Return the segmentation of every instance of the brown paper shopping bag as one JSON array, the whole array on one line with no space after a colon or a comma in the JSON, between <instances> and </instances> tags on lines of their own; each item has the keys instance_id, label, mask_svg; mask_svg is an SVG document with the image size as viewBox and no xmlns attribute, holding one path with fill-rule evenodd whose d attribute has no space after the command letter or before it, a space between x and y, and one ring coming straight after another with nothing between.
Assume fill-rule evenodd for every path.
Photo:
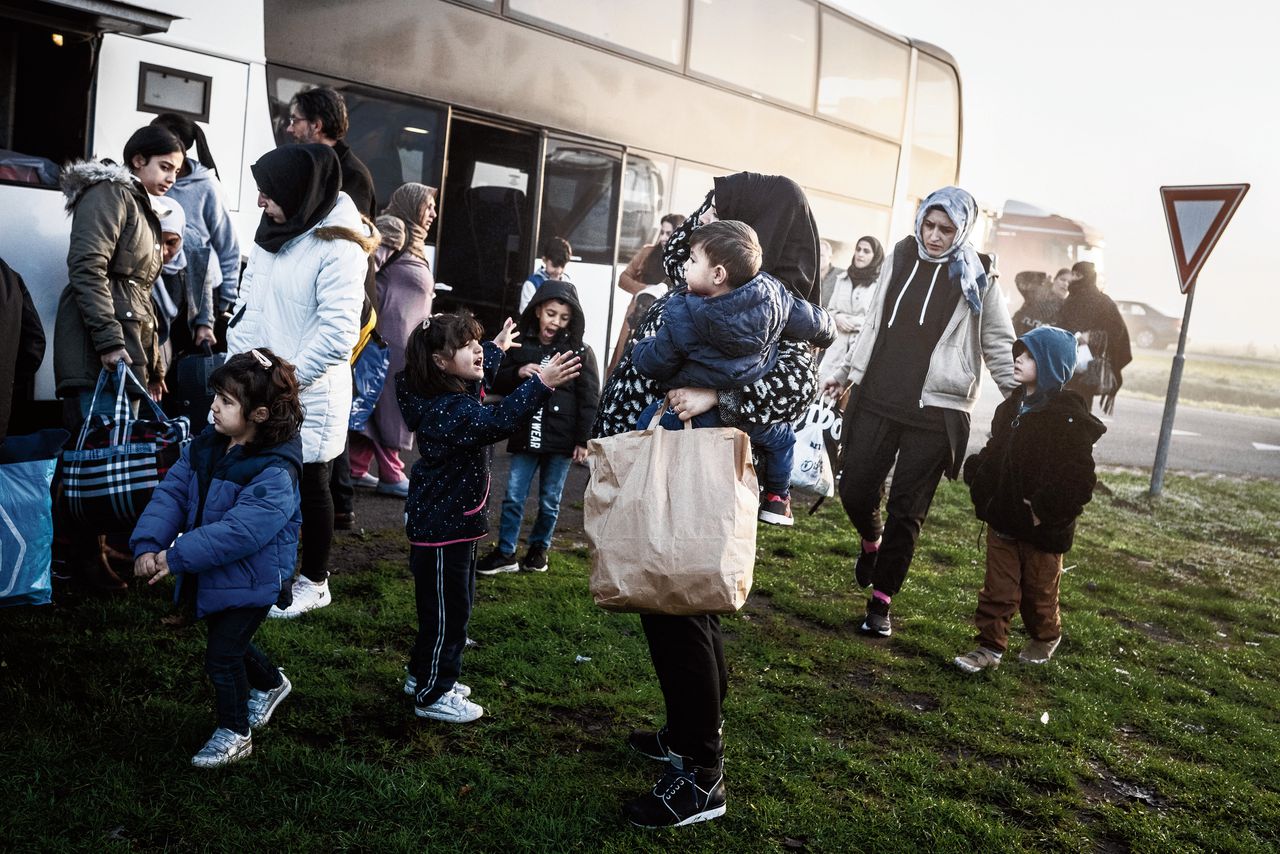
<instances>
[{"instance_id":1,"label":"brown paper shopping bag","mask_svg":"<svg viewBox=\"0 0 1280 854\"><path fill-rule=\"evenodd\" d=\"M734 612L744 604L752 584L759 496L747 435L733 427L669 430L659 427L661 408L647 429L594 440L588 444L591 475L584 499L584 525L592 556L590 587L595 603L606 610L684 615Z\"/></svg>"}]
</instances>

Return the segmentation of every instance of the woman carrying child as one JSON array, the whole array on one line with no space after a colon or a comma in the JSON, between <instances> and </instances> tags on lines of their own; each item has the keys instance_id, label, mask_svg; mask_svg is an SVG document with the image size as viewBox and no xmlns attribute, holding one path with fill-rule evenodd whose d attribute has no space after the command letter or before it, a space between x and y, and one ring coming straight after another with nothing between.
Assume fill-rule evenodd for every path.
<instances>
[{"instance_id":1,"label":"woman carrying child","mask_svg":"<svg viewBox=\"0 0 1280 854\"><path fill-rule=\"evenodd\" d=\"M153 584L168 573L177 576L176 600L188 585L196 585L196 615L207 622L206 671L215 689L217 729L191 762L198 767L216 767L240 760L252 751L251 730L265 726L278 704L291 692L291 683L253 643L253 636L281 594L283 581L291 577L297 553L301 521L299 483L304 460L299 432L303 417L294 367L264 348L233 356L209 378L216 393L212 407L213 424L189 444L153 494L129 541L135 560L135 574Z\"/></svg>"},{"instance_id":2,"label":"woman carrying child","mask_svg":"<svg viewBox=\"0 0 1280 854\"><path fill-rule=\"evenodd\" d=\"M396 390L405 422L416 435L421 456L411 471L405 514L419 625L403 690L414 696L416 716L455 723L472 722L483 715L483 707L467 699L471 688L457 682L475 590L475 543L488 534L487 504L490 491L490 445L508 437L545 404L555 388L578 377L581 359L572 352L557 353L495 407L482 404L483 388L491 385L504 355L519 334L509 317L495 340L481 344L482 327L468 312L430 317L408 337L404 371L396 377Z\"/></svg>"}]
</instances>

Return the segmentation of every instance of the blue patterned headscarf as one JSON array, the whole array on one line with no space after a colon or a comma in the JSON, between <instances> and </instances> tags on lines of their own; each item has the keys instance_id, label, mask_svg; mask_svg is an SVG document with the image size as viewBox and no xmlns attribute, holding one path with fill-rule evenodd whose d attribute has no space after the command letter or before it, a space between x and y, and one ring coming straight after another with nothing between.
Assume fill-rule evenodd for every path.
<instances>
[{"instance_id":1,"label":"blue patterned headscarf","mask_svg":"<svg viewBox=\"0 0 1280 854\"><path fill-rule=\"evenodd\" d=\"M915 232L920 260L936 263L949 260L948 274L959 283L964 297L974 315L980 314L982 297L988 287L989 281L977 252L968 241L978 216L978 208L973 196L961 188L949 186L935 191L923 200L917 212ZM946 253L938 257L931 256L926 251L922 234L923 223L929 211L935 208L942 210L957 228L955 239Z\"/></svg>"}]
</instances>

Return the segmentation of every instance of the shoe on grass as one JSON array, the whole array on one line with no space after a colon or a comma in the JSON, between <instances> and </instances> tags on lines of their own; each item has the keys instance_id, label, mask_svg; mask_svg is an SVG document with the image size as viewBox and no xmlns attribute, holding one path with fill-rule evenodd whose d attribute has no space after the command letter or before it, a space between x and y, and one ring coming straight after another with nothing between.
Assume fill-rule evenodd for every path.
<instances>
[{"instance_id":1,"label":"shoe on grass","mask_svg":"<svg viewBox=\"0 0 1280 854\"><path fill-rule=\"evenodd\" d=\"M858 629L859 633L881 637L889 637L892 633L889 604L872 596L867 603L864 620Z\"/></svg>"},{"instance_id":2,"label":"shoe on grass","mask_svg":"<svg viewBox=\"0 0 1280 854\"><path fill-rule=\"evenodd\" d=\"M406 676L403 688L404 693L411 696L417 694L417 678L411 673ZM455 682L451 689L452 693L458 694L465 698L470 696L472 691L470 687L460 682Z\"/></svg>"},{"instance_id":3,"label":"shoe on grass","mask_svg":"<svg viewBox=\"0 0 1280 854\"><path fill-rule=\"evenodd\" d=\"M248 704L249 716L249 724L252 729L260 729L268 723L275 709L284 698L288 696L292 689L292 685L289 679L284 675L283 670L278 668L282 680L280 685L268 691L261 691L250 687Z\"/></svg>"},{"instance_id":4,"label":"shoe on grass","mask_svg":"<svg viewBox=\"0 0 1280 854\"><path fill-rule=\"evenodd\" d=\"M502 553L498 547L494 547L488 554L477 563L476 570L477 574L490 576L502 573L513 572L520 570L520 564L514 553Z\"/></svg>"},{"instance_id":5,"label":"shoe on grass","mask_svg":"<svg viewBox=\"0 0 1280 854\"><path fill-rule=\"evenodd\" d=\"M1051 641L1031 640L1019 654L1019 659L1022 663L1040 665L1048 664L1061 642L1061 636Z\"/></svg>"},{"instance_id":6,"label":"shoe on grass","mask_svg":"<svg viewBox=\"0 0 1280 854\"><path fill-rule=\"evenodd\" d=\"M758 519L768 524L783 526L794 526L794 521L791 508L791 500L789 496L782 496L766 493L761 498Z\"/></svg>"},{"instance_id":7,"label":"shoe on grass","mask_svg":"<svg viewBox=\"0 0 1280 854\"><path fill-rule=\"evenodd\" d=\"M999 667L1002 658L1002 654L980 646L971 651L955 658L953 662L956 667L966 673L974 674L986 669L995 669Z\"/></svg>"},{"instance_id":8,"label":"shoe on grass","mask_svg":"<svg viewBox=\"0 0 1280 854\"><path fill-rule=\"evenodd\" d=\"M483 716L484 712L483 708L460 694L452 692L446 692L434 702L427 706L415 705L415 714L420 717L454 723L464 723L476 720Z\"/></svg>"},{"instance_id":9,"label":"shoe on grass","mask_svg":"<svg viewBox=\"0 0 1280 854\"><path fill-rule=\"evenodd\" d=\"M327 578L319 582L315 582L300 574L294 582L292 590L293 600L287 609L281 609L273 605L267 615L272 618L283 619L293 619L309 611L325 607L332 601Z\"/></svg>"},{"instance_id":10,"label":"shoe on grass","mask_svg":"<svg viewBox=\"0 0 1280 854\"><path fill-rule=\"evenodd\" d=\"M196 767L209 768L218 767L238 761L250 755L252 748L251 735L241 735L229 729L219 727L192 760L192 765Z\"/></svg>"},{"instance_id":11,"label":"shoe on grass","mask_svg":"<svg viewBox=\"0 0 1280 854\"><path fill-rule=\"evenodd\" d=\"M869 587L873 582L872 575L876 565L879 551L868 551L860 549L855 565L855 578L857 585L861 588Z\"/></svg>"},{"instance_id":12,"label":"shoe on grass","mask_svg":"<svg viewBox=\"0 0 1280 854\"><path fill-rule=\"evenodd\" d=\"M624 815L632 824L642 827L660 827L683 826L710 820L723 816L726 810L726 799L723 778L723 763L718 761L714 767L697 767L692 765L690 759L670 751L668 757L669 767L649 792L626 803L623 808Z\"/></svg>"},{"instance_id":13,"label":"shoe on grass","mask_svg":"<svg viewBox=\"0 0 1280 854\"><path fill-rule=\"evenodd\" d=\"M548 568L547 550L546 547L539 545L531 545L528 549L524 557L519 564L519 570L527 572L546 572Z\"/></svg>"},{"instance_id":14,"label":"shoe on grass","mask_svg":"<svg viewBox=\"0 0 1280 854\"><path fill-rule=\"evenodd\" d=\"M669 751L667 745L667 730L665 726L655 731L651 730L633 730L627 740L627 746L634 751L648 758L662 762L669 762Z\"/></svg>"}]
</instances>

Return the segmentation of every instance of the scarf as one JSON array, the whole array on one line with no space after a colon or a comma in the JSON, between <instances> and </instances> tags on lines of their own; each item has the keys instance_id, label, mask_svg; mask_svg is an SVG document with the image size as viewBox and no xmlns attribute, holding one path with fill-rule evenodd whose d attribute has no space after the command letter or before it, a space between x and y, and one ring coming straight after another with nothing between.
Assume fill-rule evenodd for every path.
<instances>
[{"instance_id":1,"label":"scarf","mask_svg":"<svg viewBox=\"0 0 1280 854\"><path fill-rule=\"evenodd\" d=\"M702 204L668 239L663 260L668 274L681 290L686 287L681 269L689 254L689 236L699 226L698 219L714 204L717 218L744 221L756 231L762 250L762 270L780 280L796 295L807 301L815 295L819 240L815 223L803 191L794 181L784 177L744 172L714 178L714 187Z\"/></svg>"},{"instance_id":2,"label":"scarf","mask_svg":"<svg viewBox=\"0 0 1280 854\"><path fill-rule=\"evenodd\" d=\"M989 281L977 252L968 241L977 219L978 209L973 196L959 187L949 186L935 191L923 200L917 212L915 232L920 260L936 263L948 261L948 273L953 280L958 282L967 303L975 316L981 312L981 302ZM928 212L934 208L942 210L958 229L951 247L942 255L937 257L929 255L924 246L922 227Z\"/></svg>"},{"instance_id":3,"label":"scarf","mask_svg":"<svg viewBox=\"0 0 1280 854\"><path fill-rule=\"evenodd\" d=\"M395 217L403 223L403 238L401 245L407 253L425 261L425 241L427 234L425 226L429 202L436 196L436 188L419 183L410 182L402 185L395 190L387 206L383 212L383 216ZM380 216L379 223L384 220Z\"/></svg>"},{"instance_id":4,"label":"scarf","mask_svg":"<svg viewBox=\"0 0 1280 854\"><path fill-rule=\"evenodd\" d=\"M185 234L186 219L185 212L181 206L172 201L152 196L151 200L152 206L160 222L162 234L169 233L181 236ZM178 252L173 259L163 265L161 272L171 274L176 273L186 268L187 262L185 247L180 247Z\"/></svg>"},{"instance_id":5,"label":"scarf","mask_svg":"<svg viewBox=\"0 0 1280 854\"><path fill-rule=\"evenodd\" d=\"M268 252L277 253L287 242L316 226L335 207L341 186L340 165L336 154L331 147L321 144L295 144L282 147L266 153L250 168L260 191L281 207L286 217L284 223L276 223L264 212L254 238L256 243Z\"/></svg>"},{"instance_id":6,"label":"scarf","mask_svg":"<svg viewBox=\"0 0 1280 854\"><path fill-rule=\"evenodd\" d=\"M885 257L883 246L874 236L864 236L855 241L855 251L859 243L866 242L873 248L873 259L867 267L857 268L852 262L845 272L855 287L870 285L876 281L879 276L880 270Z\"/></svg>"}]
</instances>

